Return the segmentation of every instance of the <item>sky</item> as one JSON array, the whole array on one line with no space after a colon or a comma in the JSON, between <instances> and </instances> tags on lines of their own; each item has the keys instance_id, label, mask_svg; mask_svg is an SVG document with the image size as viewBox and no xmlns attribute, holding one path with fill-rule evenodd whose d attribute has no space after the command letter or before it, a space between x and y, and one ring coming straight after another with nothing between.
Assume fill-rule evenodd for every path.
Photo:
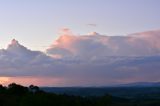
<instances>
[{"instance_id":1,"label":"sky","mask_svg":"<svg viewBox=\"0 0 160 106\"><path fill-rule=\"evenodd\" d=\"M160 13L159 15L160 6L159 8L160 0L83 0L16 0L0 0L0 83L6 85L12 82L14 82L26 85L34 84L40 86L107 86L126 83L139 82L156 82L160 81L160 41Z\"/></svg>"},{"instance_id":2,"label":"sky","mask_svg":"<svg viewBox=\"0 0 160 106\"><path fill-rule=\"evenodd\" d=\"M159 29L160 25L160 19L159 8L160 1L158 0L99 0L66 0L22 0L24 1L18 0L0 0L0 39L1 45L0 43L0 48L6 48L7 44L14 38L20 41L24 45L34 50L40 50L44 51L54 40L58 38L58 33L60 29L65 28L69 28L76 34L86 34L92 32L96 32L107 35L111 36L118 35L124 35L132 33L139 32L156 29Z\"/></svg>"}]
</instances>

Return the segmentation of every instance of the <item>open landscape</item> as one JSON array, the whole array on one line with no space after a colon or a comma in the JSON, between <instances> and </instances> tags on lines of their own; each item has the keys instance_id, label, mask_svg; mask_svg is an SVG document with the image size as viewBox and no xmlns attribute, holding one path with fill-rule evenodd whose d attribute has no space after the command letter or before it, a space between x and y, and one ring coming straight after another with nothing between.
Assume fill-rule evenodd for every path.
<instances>
[{"instance_id":1,"label":"open landscape","mask_svg":"<svg viewBox=\"0 0 160 106\"><path fill-rule=\"evenodd\" d=\"M150 87L139 86L129 87L102 87L96 88L98 87L71 87L47 88L39 88L38 86L30 85L29 87L25 87L21 85L13 83L11 83L6 87L1 85L0 88L0 105L3 106L45 106L74 106L124 106L159 106L160 104L160 86Z\"/></svg>"}]
</instances>

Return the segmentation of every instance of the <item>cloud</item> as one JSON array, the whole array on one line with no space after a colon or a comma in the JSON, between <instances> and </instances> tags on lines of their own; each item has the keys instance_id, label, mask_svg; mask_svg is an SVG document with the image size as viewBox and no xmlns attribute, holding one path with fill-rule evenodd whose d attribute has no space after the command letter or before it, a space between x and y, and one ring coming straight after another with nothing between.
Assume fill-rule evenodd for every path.
<instances>
[{"instance_id":1,"label":"cloud","mask_svg":"<svg viewBox=\"0 0 160 106\"><path fill-rule=\"evenodd\" d=\"M96 27L97 27L97 24L95 24L89 23L91 24L87 24L87 26Z\"/></svg>"},{"instance_id":2,"label":"cloud","mask_svg":"<svg viewBox=\"0 0 160 106\"><path fill-rule=\"evenodd\" d=\"M14 39L13 39L11 43L12 44L9 44L7 49L1 49L0 52L0 75L3 76L9 76L30 75L34 75L35 72L37 74L41 69L44 66L51 63L53 61L50 57L43 53L39 51L34 51L30 50L25 47L21 45Z\"/></svg>"},{"instance_id":3,"label":"cloud","mask_svg":"<svg viewBox=\"0 0 160 106\"><path fill-rule=\"evenodd\" d=\"M133 39L133 42L138 43L138 40L140 40L146 43L147 45L145 46L148 46L148 49L151 49L155 51L159 52L160 48L160 41L159 43L160 35L160 30L156 30L154 31L150 31L139 33L130 34L129 36L134 36L138 39Z\"/></svg>"},{"instance_id":4,"label":"cloud","mask_svg":"<svg viewBox=\"0 0 160 106\"><path fill-rule=\"evenodd\" d=\"M151 31L133 34L125 36L106 36L99 34L95 32L90 33L86 35L76 35L68 33L62 34L47 50L47 53L50 55L56 55L58 54L62 56L60 57L66 57L75 56L87 58L99 57L106 56L146 56L159 55L160 53L160 42L159 44L160 36L160 32L159 30L157 31ZM71 32L68 28L67 31L67 32Z\"/></svg>"},{"instance_id":5,"label":"cloud","mask_svg":"<svg viewBox=\"0 0 160 106\"><path fill-rule=\"evenodd\" d=\"M94 32L84 35L77 35L72 33L69 29L66 28L61 31L60 36L46 51L46 53L39 51L35 51L31 50L24 46L20 44L17 40L13 39L6 49L0 49L0 82L7 83L14 81L24 84L34 83L43 86L49 85L50 86L91 86L95 85L99 86L115 84L120 83L124 83L142 81L159 81L160 58L159 54L160 52L160 43L158 42L160 39L160 31L151 31L133 34L125 36L107 36Z\"/></svg>"}]
</instances>

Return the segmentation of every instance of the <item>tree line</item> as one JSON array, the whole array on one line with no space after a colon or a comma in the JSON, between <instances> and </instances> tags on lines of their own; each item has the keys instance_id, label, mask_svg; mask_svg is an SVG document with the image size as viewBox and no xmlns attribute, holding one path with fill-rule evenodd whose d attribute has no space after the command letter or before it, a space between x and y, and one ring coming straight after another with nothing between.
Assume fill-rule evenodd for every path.
<instances>
[{"instance_id":1,"label":"tree line","mask_svg":"<svg viewBox=\"0 0 160 106\"><path fill-rule=\"evenodd\" d=\"M107 94L103 96L97 97L99 96L92 96L86 97L69 95L65 94L58 94L45 92L38 87L39 86L31 85L28 87L23 86L15 83L12 83L7 86L0 85L0 106L160 106L160 100L141 100L143 101L138 100L123 98L119 97L115 97Z\"/></svg>"}]
</instances>

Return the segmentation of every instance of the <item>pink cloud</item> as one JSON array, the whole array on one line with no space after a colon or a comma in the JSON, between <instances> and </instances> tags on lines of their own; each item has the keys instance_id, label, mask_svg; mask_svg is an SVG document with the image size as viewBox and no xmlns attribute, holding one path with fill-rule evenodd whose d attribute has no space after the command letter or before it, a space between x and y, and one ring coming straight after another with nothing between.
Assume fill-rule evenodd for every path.
<instances>
[{"instance_id":1,"label":"pink cloud","mask_svg":"<svg viewBox=\"0 0 160 106\"><path fill-rule=\"evenodd\" d=\"M32 83L41 86L46 85L51 86L55 86L92 85L104 85L113 83L117 83L129 81L148 81L148 79L151 81L158 81L160 73L159 71L160 67L160 55L159 44L160 36L159 31L140 33L133 34L126 36L107 36L94 32L89 34L81 35L74 34L67 28L62 30L60 37L46 50L47 54L39 51L34 51L27 48L19 43L19 42L13 39L7 49L0 49L0 82L6 84L13 82L28 85Z\"/></svg>"},{"instance_id":2,"label":"pink cloud","mask_svg":"<svg viewBox=\"0 0 160 106\"><path fill-rule=\"evenodd\" d=\"M144 40L151 45L151 47L155 48L160 49L160 41L159 43L160 35L160 30L155 30L157 31L152 31L144 32L137 34L137 36Z\"/></svg>"},{"instance_id":3,"label":"pink cloud","mask_svg":"<svg viewBox=\"0 0 160 106\"><path fill-rule=\"evenodd\" d=\"M69 55L70 56L85 56L83 57L90 56L92 59L92 56L136 56L140 56L159 55L160 51L160 42L159 44L160 36L160 31L153 31L138 33L133 34L126 36L106 36L99 34L95 32L85 35L78 35L69 33L67 32L72 32L68 29L61 30L68 33L60 35L60 37L55 41L54 42L47 51L50 55L55 55L58 50L62 52L57 52L63 57L67 56L65 54Z\"/></svg>"}]
</instances>

